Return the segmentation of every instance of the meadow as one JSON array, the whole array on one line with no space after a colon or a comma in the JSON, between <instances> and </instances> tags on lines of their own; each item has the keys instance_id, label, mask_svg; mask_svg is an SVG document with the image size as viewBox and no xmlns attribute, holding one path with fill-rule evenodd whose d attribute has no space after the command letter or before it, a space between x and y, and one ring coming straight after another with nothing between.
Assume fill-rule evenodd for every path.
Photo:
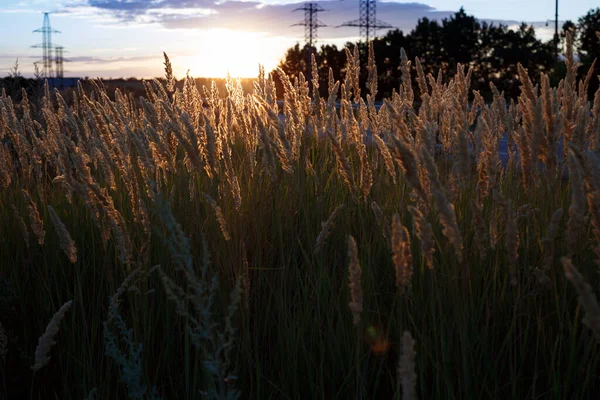
<instances>
[{"instance_id":1,"label":"meadow","mask_svg":"<svg viewBox=\"0 0 600 400\"><path fill-rule=\"evenodd\" d=\"M590 102L586 91L593 74L580 81L569 35L564 80L552 88L547 76L532 77L520 66L521 95L515 102L496 90L491 104L470 89L471 69L458 65L454 77L424 75L419 60L402 53L403 85L379 107L374 107L378 76L372 50L369 54L367 92L361 90L359 53L348 48L345 80L329 79L328 98L319 97L317 76L292 81L279 71L285 91L281 118L273 76L261 71L250 94L234 79L228 79L226 91L199 86L188 76L181 90L175 88L170 63L165 54L165 81L146 80L144 97L108 92L98 80L91 91L78 87L69 103L47 86L38 108L25 95L19 104L2 94L0 108L0 398L13 399L369 399L382 398L405 399L594 399L600 391L600 308L595 293L600 293L600 90ZM499 161L498 142L508 137L508 163Z\"/></svg>"}]
</instances>

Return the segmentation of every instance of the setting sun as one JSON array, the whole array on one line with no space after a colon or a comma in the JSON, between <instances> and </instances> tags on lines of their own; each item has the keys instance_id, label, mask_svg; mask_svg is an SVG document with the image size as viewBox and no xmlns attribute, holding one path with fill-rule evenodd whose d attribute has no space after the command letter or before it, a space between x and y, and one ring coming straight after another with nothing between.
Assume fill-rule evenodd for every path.
<instances>
[{"instance_id":1,"label":"setting sun","mask_svg":"<svg viewBox=\"0 0 600 400\"><path fill-rule=\"evenodd\" d=\"M191 76L197 76L219 78L225 77L228 72L234 77L256 77L258 72L258 64L264 65L267 71L272 70L278 63L287 46L289 46L289 40L270 37L260 33L239 31L224 29L215 29L206 32L200 40L192 45L195 55L174 57L175 71L178 76L183 76L189 68Z\"/></svg>"}]
</instances>

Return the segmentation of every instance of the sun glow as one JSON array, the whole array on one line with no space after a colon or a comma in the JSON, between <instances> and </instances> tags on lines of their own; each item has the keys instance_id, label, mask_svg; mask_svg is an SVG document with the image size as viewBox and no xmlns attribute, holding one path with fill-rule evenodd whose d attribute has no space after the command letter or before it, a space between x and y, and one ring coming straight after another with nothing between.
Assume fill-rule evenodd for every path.
<instances>
[{"instance_id":1,"label":"sun glow","mask_svg":"<svg viewBox=\"0 0 600 400\"><path fill-rule=\"evenodd\" d=\"M257 76L259 63L268 71L272 70L278 63L289 44L289 40L281 38L266 37L266 35L259 33L219 29L207 31L194 45L194 55L178 57L176 61L180 70L184 75L188 68L191 75L197 77L207 77L220 78L224 77L229 73L232 77L251 78Z\"/></svg>"}]
</instances>

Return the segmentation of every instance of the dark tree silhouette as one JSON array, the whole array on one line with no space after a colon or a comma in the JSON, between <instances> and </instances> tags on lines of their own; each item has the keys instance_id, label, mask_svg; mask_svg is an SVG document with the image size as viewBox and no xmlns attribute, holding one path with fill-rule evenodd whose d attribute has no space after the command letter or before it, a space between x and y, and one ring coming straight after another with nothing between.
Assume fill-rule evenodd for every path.
<instances>
[{"instance_id":1,"label":"dark tree silhouette","mask_svg":"<svg viewBox=\"0 0 600 400\"><path fill-rule=\"evenodd\" d=\"M396 29L373 41L379 77L379 96L389 96L393 90L399 87L401 77L400 68L400 49L404 48L410 59L419 58L426 74L437 75L439 70L443 72L445 79L452 77L456 71L457 62L473 68L472 81L472 88L481 92L484 97L491 98L489 82L493 83L508 96L514 97L518 96L520 83L517 74L517 64L521 63L529 72L534 81L539 79L540 73L549 73L555 64L554 48L552 41L544 42L536 38L534 27L524 24L513 30L504 25L491 24L479 21L474 17L468 15L462 8L450 18L444 18L440 22L426 18L419 19L414 29L408 35ZM335 79L343 78L345 71L345 52L337 47L326 45L317 52L322 96L327 87L326 83L329 67L333 70ZM289 50L283 62L279 65L283 70L294 76L300 71L306 73L308 65L302 57L302 50L298 44ZM365 43L358 43L363 66L366 62L367 47Z\"/></svg>"},{"instance_id":2,"label":"dark tree silhouette","mask_svg":"<svg viewBox=\"0 0 600 400\"><path fill-rule=\"evenodd\" d=\"M600 38L595 34L600 31L600 8L595 9L589 10L587 14L579 18L577 26L577 38L579 50L579 56L582 63L582 67L579 71L581 75L587 74L595 59L594 73L588 89L588 96L591 98L599 87L600 60L595 60L600 57Z\"/></svg>"}]
</instances>

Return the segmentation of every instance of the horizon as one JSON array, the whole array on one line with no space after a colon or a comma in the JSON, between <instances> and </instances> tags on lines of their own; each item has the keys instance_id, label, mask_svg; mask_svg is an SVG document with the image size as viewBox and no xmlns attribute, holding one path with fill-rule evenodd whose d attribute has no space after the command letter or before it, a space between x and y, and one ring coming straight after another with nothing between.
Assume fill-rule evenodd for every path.
<instances>
[{"instance_id":1,"label":"horizon","mask_svg":"<svg viewBox=\"0 0 600 400\"><path fill-rule=\"evenodd\" d=\"M303 19L302 12L291 12L304 2L261 1L263 2L159 0L151 3L119 0L63 0L56 2L45 0L22 1L18 0L4 0L0 11L0 75L6 76L17 58L23 77L33 77L33 63L41 58L41 50L30 47L42 41L41 35L32 31L42 26L44 11L49 11L52 28L62 32L52 36L53 43L65 46L65 77L83 77L111 79L152 78L163 75L163 50L170 57L176 79L182 79L188 70L191 76L201 78L224 78L229 72L232 77L252 78L257 76L259 63L269 71L276 67L288 48L304 41L303 26L289 26ZM496 4L478 0L457 1L451 0L433 0L422 2L378 1L378 18L407 33L413 29L419 18L440 20L454 14L463 5L466 13L480 20L514 27L524 22L535 27L537 37L547 41L553 36L554 1L542 0L527 1L517 0ZM344 1L319 1L329 12L320 13L319 18L325 24L334 26L358 17L358 2ZM327 28L320 28L317 47L323 44L343 45L358 40L358 28ZM596 5L590 0L578 0L567 4L559 4L559 25L568 20L575 21ZM518 7L521 19L510 18Z\"/></svg>"}]
</instances>

